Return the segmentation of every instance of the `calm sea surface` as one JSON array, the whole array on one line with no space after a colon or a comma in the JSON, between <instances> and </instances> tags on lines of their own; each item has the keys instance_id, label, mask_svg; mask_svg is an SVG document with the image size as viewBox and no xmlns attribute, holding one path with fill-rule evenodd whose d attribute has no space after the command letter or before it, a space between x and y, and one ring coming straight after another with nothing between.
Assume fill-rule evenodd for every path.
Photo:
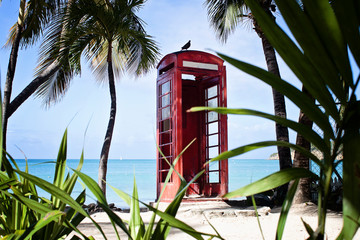
<instances>
[{"instance_id":1,"label":"calm sea surface","mask_svg":"<svg viewBox=\"0 0 360 240\"><path fill-rule=\"evenodd\" d=\"M142 201L147 202L154 201L156 197L156 161L147 159L128 159L120 160L110 159L108 163L107 182L111 185L127 193L131 194L133 189L134 175L135 175L138 188L139 197ZM237 189L279 170L278 161L274 160L252 159L241 160L237 159L229 159L229 191ZM28 161L30 173L48 181L52 183L54 174L55 164L48 162L56 160L30 159ZM81 171L90 176L96 181L99 161L94 159L86 159ZM109 188L107 190L107 198L109 203L114 203L119 207L127 207L125 203ZM76 168L79 160L71 159L67 161L68 168ZM77 183L73 192L72 196L75 197L82 191L82 185ZM21 170L25 170L25 160L19 159L16 161ZM95 202L94 197L88 192L86 203ZM38 189L39 195L46 197L50 196Z\"/></svg>"}]
</instances>

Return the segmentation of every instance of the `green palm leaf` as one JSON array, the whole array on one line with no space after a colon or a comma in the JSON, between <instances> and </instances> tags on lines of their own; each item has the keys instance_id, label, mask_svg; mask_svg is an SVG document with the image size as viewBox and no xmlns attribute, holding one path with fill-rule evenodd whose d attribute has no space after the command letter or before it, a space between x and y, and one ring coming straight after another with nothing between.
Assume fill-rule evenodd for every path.
<instances>
[{"instance_id":1,"label":"green palm leaf","mask_svg":"<svg viewBox=\"0 0 360 240\"><path fill-rule=\"evenodd\" d=\"M129 229L133 239L141 239L145 232L145 226L140 214L139 200L135 177L134 178L134 179L133 195L131 199L130 215L131 217L129 225Z\"/></svg>"},{"instance_id":2,"label":"green palm leaf","mask_svg":"<svg viewBox=\"0 0 360 240\"><path fill-rule=\"evenodd\" d=\"M330 149L324 142L318 134L311 129L303 125L293 121L280 117L265 113L253 110L247 109L238 109L220 108L198 107L194 107L189 110L194 111L201 111L208 110L217 112L221 114L232 114L247 115L256 116L264 118L271 120L288 127L298 132L308 140L312 142L315 146L321 150L326 154L330 154Z\"/></svg>"},{"instance_id":3,"label":"green palm leaf","mask_svg":"<svg viewBox=\"0 0 360 240\"><path fill-rule=\"evenodd\" d=\"M301 178L311 178L315 180L319 177L307 169L299 168L291 168L289 169L285 169L270 175L259 180L246 186L228 193L223 196L229 198L239 197L244 196L250 196L262 192L267 191L285 184L293 180Z\"/></svg>"},{"instance_id":4,"label":"green palm leaf","mask_svg":"<svg viewBox=\"0 0 360 240\"><path fill-rule=\"evenodd\" d=\"M107 213L110 218L110 219L115 231L119 237L115 224L116 224L127 234L130 239L132 239L131 233L130 233L125 225L119 216L118 216L113 212L112 211L108 205L106 198L103 193L98 184L91 178L87 175L78 171L73 169L73 170L80 178L88 188L94 195L98 202L98 205Z\"/></svg>"},{"instance_id":5,"label":"green palm leaf","mask_svg":"<svg viewBox=\"0 0 360 240\"><path fill-rule=\"evenodd\" d=\"M313 65L321 75L324 82L329 85L331 89L340 100L345 102L346 96L342 90L342 86L340 80L338 82L336 70L337 67L331 59L332 52L335 46L330 48L324 45L324 42L321 38L320 31L319 26L314 26L310 15L305 13L304 13L299 5L292 1L279 1L278 4L280 11L284 12L288 26L294 29L293 33L296 38L300 40L301 47L304 51L304 55L311 61ZM291 14L293 16L297 16L297 18L290 18ZM305 32L300 30L302 29L309 29ZM341 58L346 57L341 52ZM324 11L318 11L317 15L322 15L319 13ZM326 23L324 25L328 25L331 23ZM329 39L334 36L328 36ZM286 9L286 11L282 11L282 9ZM327 27L323 26L324 30ZM346 46L342 43L344 48Z\"/></svg>"},{"instance_id":6,"label":"green palm leaf","mask_svg":"<svg viewBox=\"0 0 360 240\"><path fill-rule=\"evenodd\" d=\"M344 239L352 239L359 227L360 217L360 208L358 204L360 200L360 193L358 189L360 185L360 148L359 150L360 142L360 125L359 121L360 115L360 104L359 100L354 102L350 102L348 110L345 114L345 118L346 122L344 138L344 143L343 177L344 185L343 208L344 222L343 229Z\"/></svg>"},{"instance_id":7,"label":"green palm leaf","mask_svg":"<svg viewBox=\"0 0 360 240\"><path fill-rule=\"evenodd\" d=\"M345 103L347 100L343 90L342 92L343 87L337 77L339 72L345 83L352 88L354 87L352 72L349 59L347 46L345 41L333 8L327 0L312 1L304 0L304 5L315 27L319 37L319 40L322 41L323 45L330 56L329 60L322 55L322 61L333 61L335 66L333 69L337 69L338 72L333 72L328 68L324 69L322 73L330 72L333 74L329 77L335 78L331 82L330 79L326 82L341 102ZM322 9L319 11L316 9Z\"/></svg>"},{"instance_id":8,"label":"green palm leaf","mask_svg":"<svg viewBox=\"0 0 360 240\"><path fill-rule=\"evenodd\" d=\"M360 45L358 44L360 41L360 34L358 30L360 13L356 1L333 1L333 8L345 39L346 39L347 43L358 66L360 66Z\"/></svg>"},{"instance_id":9,"label":"green palm leaf","mask_svg":"<svg viewBox=\"0 0 360 240\"><path fill-rule=\"evenodd\" d=\"M15 170L18 174L27 179L41 188L48 192L55 197L59 199L63 202L69 205L84 216L88 216L88 214L74 199L70 197L70 195L63 190L56 186L40 178L22 171L16 170Z\"/></svg>"},{"instance_id":10,"label":"green palm leaf","mask_svg":"<svg viewBox=\"0 0 360 240\"><path fill-rule=\"evenodd\" d=\"M329 91L325 84L323 84L326 79L323 79L319 73L313 66L309 60L301 51L292 40L288 37L286 33L277 26L263 10L257 1L252 1L244 0L252 10L252 11L263 30L266 36L273 46L278 52L290 68L314 98L318 100L322 107L324 107L326 112L334 118L338 122L340 121L337 108Z\"/></svg>"},{"instance_id":11,"label":"green palm leaf","mask_svg":"<svg viewBox=\"0 0 360 240\"><path fill-rule=\"evenodd\" d=\"M297 145L292 144L284 141L265 141L263 142L259 142L246 145L237 148L221 153L217 156L209 160L207 163L208 164L215 161L219 161L241 155L242 154L258 149L266 147L275 146L282 146L291 148L299 152L313 160L321 169L324 168L324 165L317 157L307 150Z\"/></svg>"},{"instance_id":12,"label":"green palm leaf","mask_svg":"<svg viewBox=\"0 0 360 240\"><path fill-rule=\"evenodd\" d=\"M289 211L299 183L299 179L296 179L295 181L291 183L290 189L289 189L285 200L282 206L281 212L278 223L276 234L276 240L281 240L284 231L287 218Z\"/></svg>"},{"instance_id":13,"label":"green palm leaf","mask_svg":"<svg viewBox=\"0 0 360 240\"><path fill-rule=\"evenodd\" d=\"M307 95L303 93L299 90L290 84L268 72L260 68L246 63L221 54L218 55L223 58L230 63L239 69L252 75L258 78L268 84L287 97L299 107L303 110L304 113L320 127L323 131L328 133L332 139L334 137L332 128L329 123L328 119L322 112ZM311 95L315 97L318 95Z\"/></svg>"},{"instance_id":14,"label":"green palm leaf","mask_svg":"<svg viewBox=\"0 0 360 240\"><path fill-rule=\"evenodd\" d=\"M57 221L65 215L62 211L54 210L48 213L42 218L32 227L27 229L23 235L19 238L25 240L32 239L32 236L38 232L39 230L43 228L49 224L54 221Z\"/></svg>"}]
</instances>

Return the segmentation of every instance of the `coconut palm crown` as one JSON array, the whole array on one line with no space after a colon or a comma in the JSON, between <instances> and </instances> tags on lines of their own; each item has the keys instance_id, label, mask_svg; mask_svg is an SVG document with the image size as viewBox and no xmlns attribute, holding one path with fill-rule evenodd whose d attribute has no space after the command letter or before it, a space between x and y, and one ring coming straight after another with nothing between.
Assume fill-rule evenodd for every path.
<instances>
[{"instance_id":1,"label":"coconut palm crown","mask_svg":"<svg viewBox=\"0 0 360 240\"><path fill-rule=\"evenodd\" d=\"M42 70L46 70L49 65L56 61L62 66L56 74L42 85L37 92L38 96L44 97L47 104L55 103L65 93L74 74L81 73L81 61L83 56L88 61L95 74L97 81L108 82L111 100L110 118L100 158L99 175L99 184L105 193L105 186L107 162L115 121L116 109L115 78L119 77L121 73L126 72L138 75L145 73L156 64L158 57L158 48L151 36L147 35L143 26L144 22L135 14L143 4L144 0L73 0L64 7L64 11L54 23L47 36L49 41L42 47L42 56L38 74L42 74Z\"/></svg>"},{"instance_id":2,"label":"coconut palm crown","mask_svg":"<svg viewBox=\"0 0 360 240\"><path fill-rule=\"evenodd\" d=\"M66 91L74 75L81 73L81 61L83 56L88 61L95 74L97 80L103 82L107 82L107 77L108 63L111 63L115 77L119 77L122 72L132 73L136 75L140 75L146 73L150 68L154 66L158 59L158 48L151 36L147 35L143 26L144 22L134 14L143 6L144 0L115 0L111 1L105 0L98 1L94 0L89 1L83 0L69 0L63 11L54 22L47 34L47 38L42 46L37 74L38 75L44 74L48 66L56 62L60 67L56 73L38 89L37 95L44 98L45 104L49 105L58 101Z\"/></svg>"}]
</instances>

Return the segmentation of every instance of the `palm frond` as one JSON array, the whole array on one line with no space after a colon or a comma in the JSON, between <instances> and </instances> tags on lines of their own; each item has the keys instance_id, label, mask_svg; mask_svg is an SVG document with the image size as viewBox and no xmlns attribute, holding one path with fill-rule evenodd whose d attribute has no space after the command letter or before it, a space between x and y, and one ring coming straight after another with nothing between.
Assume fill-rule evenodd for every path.
<instances>
[{"instance_id":1,"label":"palm frond","mask_svg":"<svg viewBox=\"0 0 360 240\"><path fill-rule=\"evenodd\" d=\"M209 20L216 33L221 41L225 42L229 36L243 20L245 16L249 13L249 9L243 0L206 0L205 5L207 9L208 15Z\"/></svg>"},{"instance_id":2,"label":"palm frond","mask_svg":"<svg viewBox=\"0 0 360 240\"><path fill-rule=\"evenodd\" d=\"M17 26L17 23L16 23L9 29L9 33L6 43L5 42L4 47L11 47L15 39L16 30Z\"/></svg>"},{"instance_id":3,"label":"palm frond","mask_svg":"<svg viewBox=\"0 0 360 240\"><path fill-rule=\"evenodd\" d=\"M150 35L145 35L140 38L136 38L137 42L138 43L130 44L133 45L132 50L132 54L129 59L128 63L129 69L135 69L135 74L138 75L142 74L147 73L150 68L154 67L158 59L157 53L159 50L155 42Z\"/></svg>"},{"instance_id":4,"label":"palm frond","mask_svg":"<svg viewBox=\"0 0 360 240\"><path fill-rule=\"evenodd\" d=\"M108 79L107 78L108 55L109 43L106 41L92 41L95 43L93 44L88 45L88 49L84 54L91 64L90 65L93 70L95 74L96 79L101 82L103 82ZM118 71L114 71L115 75L116 77L118 72ZM114 69L115 69L119 66L114 65Z\"/></svg>"},{"instance_id":5,"label":"palm frond","mask_svg":"<svg viewBox=\"0 0 360 240\"><path fill-rule=\"evenodd\" d=\"M45 29L54 16L64 3L64 0L31 0L26 3L24 15L24 21L22 25L22 36L20 44L21 48L25 48L32 45L36 43L43 34L43 29ZM10 30L9 38L8 39L6 45L11 45L14 39L14 31L18 23L15 23Z\"/></svg>"},{"instance_id":6,"label":"palm frond","mask_svg":"<svg viewBox=\"0 0 360 240\"><path fill-rule=\"evenodd\" d=\"M67 72L60 68L60 69L50 76L49 76L48 80L41 85L38 89L36 93L37 96L40 96L44 97L44 102L43 102L46 107L50 107L51 105L56 103L61 100L64 95L68 89L70 85L70 82L72 78L72 76L71 72Z\"/></svg>"},{"instance_id":7,"label":"palm frond","mask_svg":"<svg viewBox=\"0 0 360 240\"><path fill-rule=\"evenodd\" d=\"M143 26L144 21L134 14L141 6L144 1L115 1L112 5L107 4L105 9L103 4L95 4L80 0L79 3L83 4L86 3L88 9L91 4L91 9L84 11L84 8L78 6L72 13L78 17L83 16L81 21L72 29L79 35L83 35L90 34L94 40L88 41L88 46L84 48L82 53L87 59L91 63L91 67L95 73L97 80L102 81L106 79L107 65L108 60L112 62L115 77L118 78L122 72L127 71L138 75L146 72L156 64L158 49L155 42L151 37L147 35ZM112 48L111 60L107 57L108 49L110 42ZM81 43L79 38L73 44L75 45ZM77 52L77 50L74 49L70 52Z\"/></svg>"}]
</instances>

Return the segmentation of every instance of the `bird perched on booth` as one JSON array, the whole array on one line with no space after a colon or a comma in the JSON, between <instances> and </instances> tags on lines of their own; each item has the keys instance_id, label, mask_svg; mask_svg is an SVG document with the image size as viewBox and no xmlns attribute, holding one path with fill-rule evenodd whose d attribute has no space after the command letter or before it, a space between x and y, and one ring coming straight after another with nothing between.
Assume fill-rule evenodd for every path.
<instances>
[{"instance_id":1,"label":"bird perched on booth","mask_svg":"<svg viewBox=\"0 0 360 240\"><path fill-rule=\"evenodd\" d=\"M183 50L187 50L191 45L191 40L190 40L180 49Z\"/></svg>"}]
</instances>

